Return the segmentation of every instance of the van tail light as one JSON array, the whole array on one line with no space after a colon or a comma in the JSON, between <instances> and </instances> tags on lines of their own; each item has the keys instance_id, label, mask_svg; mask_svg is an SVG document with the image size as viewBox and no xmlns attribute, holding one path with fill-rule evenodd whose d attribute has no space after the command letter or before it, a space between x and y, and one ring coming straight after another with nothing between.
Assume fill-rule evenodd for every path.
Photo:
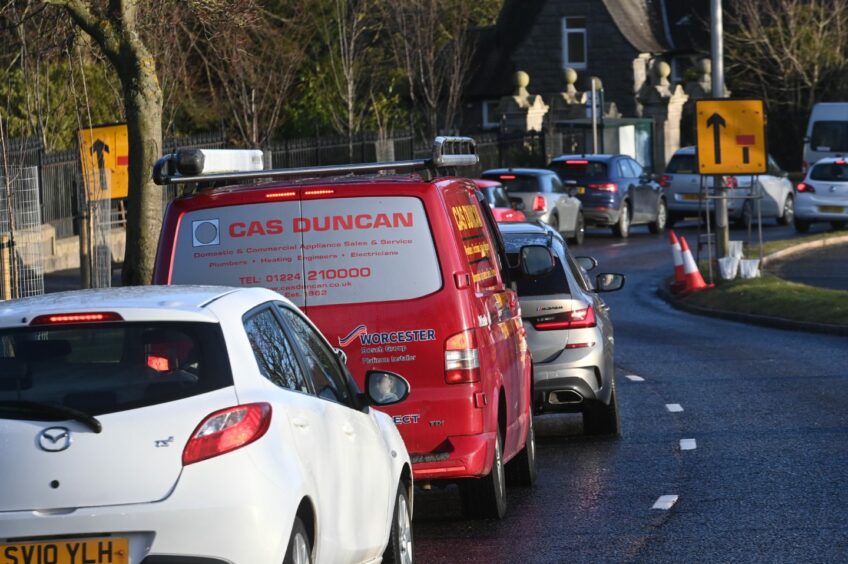
<instances>
[{"instance_id":1,"label":"van tail light","mask_svg":"<svg viewBox=\"0 0 848 564\"><path fill-rule=\"evenodd\" d=\"M197 427L183 450L182 461L184 466L224 454L248 445L262 437L270 426L272 412L271 405L267 403L253 403L228 408L214 412L206 417Z\"/></svg>"},{"instance_id":2,"label":"van tail light","mask_svg":"<svg viewBox=\"0 0 848 564\"><path fill-rule=\"evenodd\" d=\"M613 183L596 183L594 184L589 184L589 188L595 190L611 192L617 192L618 188L617 184Z\"/></svg>"},{"instance_id":3,"label":"van tail light","mask_svg":"<svg viewBox=\"0 0 848 564\"><path fill-rule=\"evenodd\" d=\"M546 209L546 203L544 197L541 195L536 195L533 202L532 209L533 211L544 212Z\"/></svg>"},{"instance_id":4,"label":"van tail light","mask_svg":"<svg viewBox=\"0 0 848 564\"><path fill-rule=\"evenodd\" d=\"M729 189L734 189L738 187L738 181L736 177L732 176L722 176L722 186Z\"/></svg>"},{"instance_id":5,"label":"van tail light","mask_svg":"<svg viewBox=\"0 0 848 564\"><path fill-rule=\"evenodd\" d=\"M802 182L798 184L796 188L799 193L803 192L804 193L815 193L815 190L813 186L809 184Z\"/></svg>"},{"instance_id":6,"label":"van tail light","mask_svg":"<svg viewBox=\"0 0 848 564\"><path fill-rule=\"evenodd\" d=\"M474 330L470 329L456 334L448 338L445 343L445 380L448 384L471 383L480 381L480 370L479 355Z\"/></svg>"},{"instance_id":7,"label":"van tail light","mask_svg":"<svg viewBox=\"0 0 848 564\"><path fill-rule=\"evenodd\" d=\"M596 320L592 305L587 308L548 316L537 317L531 321L535 329L539 331L570 329L596 327Z\"/></svg>"},{"instance_id":8,"label":"van tail light","mask_svg":"<svg viewBox=\"0 0 848 564\"><path fill-rule=\"evenodd\" d=\"M670 186L671 184L672 177L669 175L663 175L659 178L658 182L661 187L666 188Z\"/></svg>"}]
</instances>

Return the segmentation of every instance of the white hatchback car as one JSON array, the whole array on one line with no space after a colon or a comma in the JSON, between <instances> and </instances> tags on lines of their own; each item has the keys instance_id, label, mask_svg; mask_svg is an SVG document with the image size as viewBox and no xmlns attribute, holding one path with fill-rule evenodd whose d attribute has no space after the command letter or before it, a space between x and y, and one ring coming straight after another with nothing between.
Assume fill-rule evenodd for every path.
<instances>
[{"instance_id":1,"label":"white hatchback car","mask_svg":"<svg viewBox=\"0 0 848 564\"><path fill-rule=\"evenodd\" d=\"M796 214L794 220L795 229L799 232L806 233L813 222L830 222L833 227L839 229L844 228L848 222L848 161L844 158L826 158L818 161L809 169L802 182L796 186Z\"/></svg>"},{"instance_id":2,"label":"white hatchback car","mask_svg":"<svg viewBox=\"0 0 848 564\"><path fill-rule=\"evenodd\" d=\"M409 392L408 383L398 375L375 370L366 377L369 394L361 394L338 354L292 303L271 290L193 286L146 286L49 294L0 304L0 487L0 562L36 562L249 564L291 562L412 562L412 482L410 458L391 418L367 405L401 402Z\"/></svg>"}]
</instances>

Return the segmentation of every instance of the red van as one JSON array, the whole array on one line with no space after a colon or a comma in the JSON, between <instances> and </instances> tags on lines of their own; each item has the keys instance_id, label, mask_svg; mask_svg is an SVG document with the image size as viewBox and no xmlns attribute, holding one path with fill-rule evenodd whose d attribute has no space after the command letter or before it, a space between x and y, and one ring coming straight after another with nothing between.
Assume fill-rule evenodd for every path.
<instances>
[{"instance_id":1,"label":"red van","mask_svg":"<svg viewBox=\"0 0 848 564\"><path fill-rule=\"evenodd\" d=\"M206 174L205 170L227 170L227 164L216 166L215 160L231 158L224 151L184 150L159 159L154 176L158 184L213 181L215 186L175 200L167 207L153 281L158 284L206 284L268 287L285 295L301 308L341 352L360 387L366 370L378 368L403 375L413 388L407 400L386 409L394 418L414 463L414 479L458 481L467 515L500 517L505 513L505 481L529 485L535 480L535 446L531 412L532 367L515 292L510 287L503 244L489 208L470 180L444 175L447 166L477 164L473 141L466 138L437 138L432 158L415 161L261 171L261 162L251 171ZM244 184L261 176L261 184ZM374 174L392 168L392 174Z\"/></svg>"}]
</instances>

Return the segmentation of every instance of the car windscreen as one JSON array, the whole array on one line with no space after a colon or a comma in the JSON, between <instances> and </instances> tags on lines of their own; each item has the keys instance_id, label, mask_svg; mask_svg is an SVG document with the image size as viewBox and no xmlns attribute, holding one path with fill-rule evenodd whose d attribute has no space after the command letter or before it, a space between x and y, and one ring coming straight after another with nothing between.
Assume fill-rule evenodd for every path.
<instances>
[{"instance_id":1,"label":"car windscreen","mask_svg":"<svg viewBox=\"0 0 848 564\"><path fill-rule=\"evenodd\" d=\"M186 213L180 221L171 274L171 284L212 284L232 286L262 286L279 292L301 307L415 299L435 292L442 287L441 271L423 202L412 196L380 196L319 199L299 201L277 201L203 209Z\"/></svg>"},{"instance_id":2,"label":"car windscreen","mask_svg":"<svg viewBox=\"0 0 848 564\"><path fill-rule=\"evenodd\" d=\"M134 322L102 324L68 325L6 329L0 330L0 401L29 401L75 409L91 415L101 415L163 403L197 395L232 385L232 375L220 326L212 323L157 322ZM0 417L8 417L7 412L1 412Z\"/></svg>"},{"instance_id":3,"label":"car windscreen","mask_svg":"<svg viewBox=\"0 0 848 564\"><path fill-rule=\"evenodd\" d=\"M480 188L480 189L487 201L492 206L502 208L507 208L511 207L507 194L502 186L493 186L489 187Z\"/></svg>"},{"instance_id":4,"label":"car windscreen","mask_svg":"<svg viewBox=\"0 0 848 564\"><path fill-rule=\"evenodd\" d=\"M548 169L555 171L561 180L579 180L589 178L608 178L608 168L606 163L596 161L578 160L552 162Z\"/></svg>"},{"instance_id":5,"label":"car windscreen","mask_svg":"<svg viewBox=\"0 0 848 564\"><path fill-rule=\"evenodd\" d=\"M666 167L666 172L672 174L696 174L696 160L694 155L674 155Z\"/></svg>"},{"instance_id":6,"label":"car windscreen","mask_svg":"<svg viewBox=\"0 0 848 564\"><path fill-rule=\"evenodd\" d=\"M838 161L840 162L822 163L815 164L810 172L810 180L829 181L848 181L848 166L845 161Z\"/></svg>"},{"instance_id":7,"label":"car windscreen","mask_svg":"<svg viewBox=\"0 0 848 564\"><path fill-rule=\"evenodd\" d=\"M832 152L843 152L848 151L848 121L816 121L813 125L810 143L810 148L815 151Z\"/></svg>"},{"instance_id":8,"label":"car windscreen","mask_svg":"<svg viewBox=\"0 0 848 564\"><path fill-rule=\"evenodd\" d=\"M506 189L508 193L533 192L543 192L547 183L540 182L540 178L535 175L505 174L495 175L486 175L485 178L491 180L496 180L502 183Z\"/></svg>"}]
</instances>

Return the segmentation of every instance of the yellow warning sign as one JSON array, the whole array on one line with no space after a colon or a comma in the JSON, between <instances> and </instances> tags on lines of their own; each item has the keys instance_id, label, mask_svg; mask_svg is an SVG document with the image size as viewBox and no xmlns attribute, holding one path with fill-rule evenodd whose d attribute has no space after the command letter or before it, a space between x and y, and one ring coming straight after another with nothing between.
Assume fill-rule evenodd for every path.
<instances>
[{"instance_id":1,"label":"yellow warning sign","mask_svg":"<svg viewBox=\"0 0 848 564\"><path fill-rule=\"evenodd\" d=\"M78 130L78 138L84 185L90 200L126 198L128 193L128 134L126 124L116 124L82 129Z\"/></svg>"},{"instance_id":2,"label":"yellow warning sign","mask_svg":"<svg viewBox=\"0 0 848 564\"><path fill-rule=\"evenodd\" d=\"M766 131L766 119L763 101L752 99L716 99L714 100L696 100L695 105L697 140L697 157L699 172L703 174L763 174L767 172Z\"/></svg>"}]
</instances>

